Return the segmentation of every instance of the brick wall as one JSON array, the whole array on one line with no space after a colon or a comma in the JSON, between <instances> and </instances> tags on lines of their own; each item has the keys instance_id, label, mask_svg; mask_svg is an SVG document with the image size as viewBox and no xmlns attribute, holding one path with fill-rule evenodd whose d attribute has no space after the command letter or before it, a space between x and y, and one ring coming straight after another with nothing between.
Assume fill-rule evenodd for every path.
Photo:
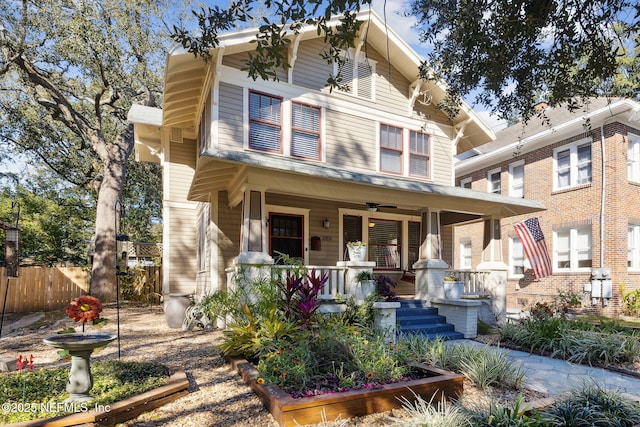
<instances>
[{"instance_id":1,"label":"brick wall","mask_svg":"<svg viewBox=\"0 0 640 427\"><path fill-rule=\"evenodd\" d=\"M627 182L627 164L628 132L640 134L639 130L631 128L621 123L612 123L604 126L606 179L605 186L604 223L604 258L601 263L601 241L600 236L603 159L601 145L601 133L599 127L568 138L559 140L530 152L524 147L507 160L458 177L456 182L472 176L472 189L487 192L487 172L500 167L502 194L508 195L509 177L509 165L524 159L524 197L542 203L548 210L537 214L550 252L553 258L553 234L555 230L591 225L592 267L607 267L612 269L613 287L613 298L607 307L592 307L589 299L585 296L583 305L587 310L612 315L620 314L621 302L620 288L623 283L627 290L640 288L640 273L627 272L627 231L629 222L640 223L640 185ZM590 279L590 272L557 272L536 282L531 271L527 270L524 278L507 280L507 308L527 308L538 301L550 301L558 295L558 291L582 293L583 287ZM592 171L592 183L565 190L553 192L553 150L582 139L591 139ZM453 234L452 243L455 263L459 262L459 243L464 240L472 239L473 266L481 262L482 226L478 224L457 227ZM501 221L502 235L503 261L509 263L509 237L515 236L513 225L530 215L506 218Z\"/></svg>"}]
</instances>

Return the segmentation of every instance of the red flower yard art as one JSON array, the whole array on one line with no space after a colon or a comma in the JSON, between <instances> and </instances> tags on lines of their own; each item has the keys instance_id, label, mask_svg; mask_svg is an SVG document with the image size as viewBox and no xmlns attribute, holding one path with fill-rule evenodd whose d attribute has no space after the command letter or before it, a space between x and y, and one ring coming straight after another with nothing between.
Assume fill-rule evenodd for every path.
<instances>
[{"instance_id":1,"label":"red flower yard art","mask_svg":"<svg viewBox=\"0 0 640 427\"><path fill-rule=\"evenodd\" d=\"M102 305L99 299L88 295L86 295L75 298L65 309L66 313L77 322L83 322L83 327L86 322L93 322L100 317L99 316L102 311Z\"/></svg>"}]
</instances>

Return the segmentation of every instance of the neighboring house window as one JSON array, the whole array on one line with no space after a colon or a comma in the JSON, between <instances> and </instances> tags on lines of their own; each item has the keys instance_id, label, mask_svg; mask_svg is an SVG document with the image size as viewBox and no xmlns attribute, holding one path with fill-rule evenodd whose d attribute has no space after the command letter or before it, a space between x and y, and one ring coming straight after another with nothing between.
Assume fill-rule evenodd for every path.
<instances>
[{"instance_id":1,"label":"neighboring house window","mask_svg":"<svg viewBox=\"0 0 640 427\"><path fill-rule=\"evenodd\" d=\"M361 53L355 61L351 52L345 53L346 59L342 69L338 70L338 63L334 70L334 74L340 73L342 77L342 86L337 90L370 100L374 100L374 79L376 66L376 62L368 59Z\"/></svg>"},{"instance_id":2,"label":"neighboring house window","mask_svg":"<svg viewBox=\"0 0 640 427\"><path fill-rule=\"evenodd\" d=\"M471 241L464 241L460 243L460 269L471 269L472 265L472 246Z\"/></svg>"},{"instance_id":3,"label":"neighboring house window","mask_svg":"<svg viewBox=\"0 0 640 427\"><path fill-rule=\"evenodd\" d=\"M509 166L509 196L516 197L524 198L524 162L517 162L519 163L514 163Z\"/></svg>"},{"instance_id":4,"label":"neighboring house window","mask_svg":"<svg viewBox=\"0 0 640 427\"><path fill-rule=\"evenodd\" d=\"M291 156L298 157L316 159L320 159L320 108L295 102L292 103Z\"/></svg>"},{"instance_id":5,"label":"neighboring house window","mask_svg":"<svg viewBox=\"0 0 640 427\"><path fill-rule=\"evenodd\" d=\"M282 98L251 91L249 94L249 148L265 151L281 153L282 151L281 137L282 133Z\"/></svg>"},{"instance_id":6,"label":"neighboring house window","mask_svg":"<svg viewBox=\"0 0 640 427\"><path fill-rule=\"evenodd\" d=\"M384 124L380 124L380 171L402 174L403 144L403 130L404 129Z\"/></svg>"},{"instance_id":7,"label":"neighboring house window","mask_svg":"<svg viewBox=\"0 0 640 427\"><path fill-rule=\"evenodd\" d=\"M402 221L387 220L383 219L370 218L368 230L368 260L376 262L376 268L391 269L400 269L402 265L401 259L402 247Z\"/></svg>"},{"instance_id":8,"label":"neighboring house window","mask_svg":"<svg viewBox=\"0 0 640 427\"><path fill-rule=\"evenodd\" d=\"M634 224L629 225L628 232L628 268L635 270L640 270L640 225Z\"/></svg>"},{"instance_id":9,"label":"neighboring house window","mask_svg":"<svg viewBox=\"0 0 640 427\"><path fill-rule=\"evenodd\" d=\"M460 187L470 189L472 188L472 179L473 178L470 177L460 180Z\"/></svg>"},{"instance_id":10,"label":"neighboring house window","mask_svg":"<svg viewBox=\"0 0 640 427\"><path fill-rule=\"evenodd\" d=\"M516 236L509 238L509 275L512 277L524 277L524 263L525 257L522 243L520 239Z\"/></svg>"},{"instance_id":11,"label":"neighboring house window","mask_svg":"<svg viewBox=\"0 0 640 427\"><path fill-rule=\"evenodd\" d=\"M411 176L415 176L423 178L428 178L430 173L429 161L430 159L430 152L429 135L421 132L411 131L410 132L409 163L409 172Z\"/></svg>"},{"instance_id":12,"label":"neighboring house window","mask_svg":"<svg viewBox=\"0 0 640 427\"><path fill-rule=\"evenodd\" d=\"M629 134L628 137L628 181L640 182L640 136L632 134Z\"/></svg>"},{"instance_id":13,"label":"neighboring house window","mask_svg":"<svg viewBox=\"0 0 640 427\"><path fill-rule=\"evenodd\" d=\"M494 169L496 170L489 171L487 179L488 179L488 192L492 193L501 194L501 169Z\"/></svg>"},{"instance_id":14,"label":"neighboring house window","mask_svg":"<svg viewBox=\"0 0 640 427\"><path fill-rule=\"evenodd\" d=\"M577 143L554 150L554 167L555 171L554 186L554 191L577 186L591 183L591 174L592 170L591 157L591 141L584 143Z\"/></svg>"},{"instance_id":15,"label":"neighboring house window","mask_svg":"<svg viewBox=\"0 0 640 427\"><path fill-rule=\"evenodd\" d=\"M582 270L591 268L592 264L591 227L576 228L560 230L554 232L554 254L555 258L554 263L556 270L563 271L571 271Z\"/></svg>"}]
</instances>

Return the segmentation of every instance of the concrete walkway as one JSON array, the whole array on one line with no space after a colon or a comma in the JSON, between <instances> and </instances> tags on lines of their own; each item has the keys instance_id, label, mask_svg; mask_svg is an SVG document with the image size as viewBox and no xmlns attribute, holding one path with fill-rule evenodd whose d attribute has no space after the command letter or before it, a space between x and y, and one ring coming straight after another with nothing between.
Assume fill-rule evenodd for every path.
<instances>
[{"instance_id":1,"label":"concrete walkway","mask_svg":"<svg viewBox=\"0 0 640 427\"><path fill-rule=\"evenodd\" d=\"M532 354L526 352L507 349L501 349L508 353L508 358L517 361L525 372L525 383L527 388L551 395L556 395L573 390L582 388L583 385L596 384L604 387L609 390L617 390L633 400L640 401L640 379L604 369L571 363L563 360ZM485 344L470 340L450 341L451 345L465 345L484 346Z\"/></svg>"}]
</instances>

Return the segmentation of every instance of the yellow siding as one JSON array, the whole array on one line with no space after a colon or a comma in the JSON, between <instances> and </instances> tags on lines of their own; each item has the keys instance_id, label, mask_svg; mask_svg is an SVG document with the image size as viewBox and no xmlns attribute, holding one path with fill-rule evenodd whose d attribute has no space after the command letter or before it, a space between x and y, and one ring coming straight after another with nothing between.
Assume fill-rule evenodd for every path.
<instances>
[{"instance_id":1,"label":"yellow siding","mask_svg":"<svg viewBox=\"0 0 640 427\"><path fill-rule=\"evenodd\" d=\"M219 102L220 108L218 126L218 148L222 150L230 149L241 150L243 147L243 91L242 87L221 83L220 88Z\"/></svg>"},{"instance_id":2,"label":"yellow siding","mask_svg":"<svg viewBox=\"0 0 640 427\"><path fill-rule=\"evenodd\" d=\"M364 169L371 172L376 170L376 131L377 127L375 121L356 117L348 114L327 110L326 115L326 153L327 163L336 167L348 169Z\"/></svg>"},{"instance_id":3,"label":"yellow siding","mask_svg":"<svg viewBox=\"0 0 640 427\"><path fill-rule=\"evenodd\" d=\"M322 39L316 39L308 41L301 42L298 50L297 57L293 70L292 85L306 87L312 90L320 91L326 86L327 80L333 69L332 63L331 65L318 54L324 49L325 45Z\"/></svg>"},{"instance_id":4,"label":"yellow siding","mask_svg":"<svg viewBox=\"0 0 640 427\"><path fill-rule=\"evenodd\" d=\"M218 193L217 200L213 209L218 209L218 232L217 236L213 236L212 244L218 244L218 255L217 272L212 272L212 284L214 289L224 289L226 285L226 280L225 269L231 266L234 258L238 255L240 246L240 236L242 212L241 209L242 203L232 209L228 205L228 193L223 191Z\"/></svg>"}]
</instances>

